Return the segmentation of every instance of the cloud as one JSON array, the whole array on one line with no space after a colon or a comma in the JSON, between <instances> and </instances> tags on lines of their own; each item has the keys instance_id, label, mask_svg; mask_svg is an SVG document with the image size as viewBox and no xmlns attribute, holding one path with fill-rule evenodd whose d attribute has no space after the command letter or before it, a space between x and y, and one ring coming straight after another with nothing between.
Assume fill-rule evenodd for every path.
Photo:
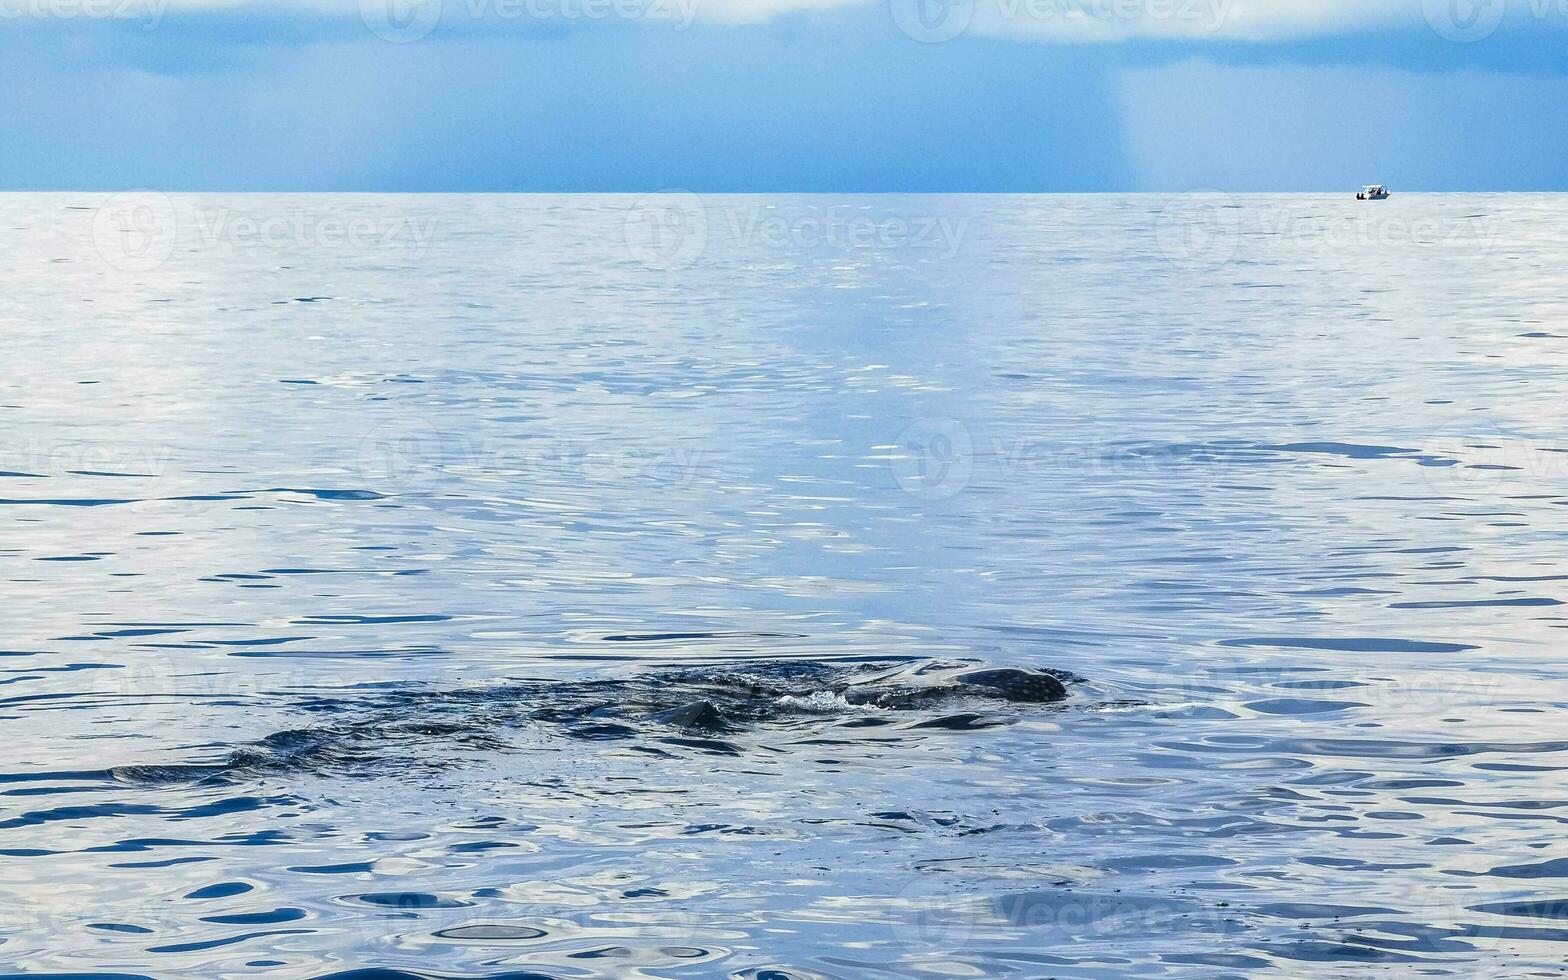
<instances>
[{"instance_id":1,"label":"cloud","mask_svg":"<svg viewBox=\"0 0 1568 980\"><path fill-rule=\"evenodd\" d=\"M291 22L296 33L343 39L374 37L405 43L430 37L486 33L536 34L543 30L631 22L687 28L694 24L752 25L840 11L885 12L904 33L919 41L944 41L967 35L1067 43L1162 42L1267 43L1385 33L1414 33L1435 40L1469 43L1488 40L1495 34L1556 35L1568 24L1568 0L0 0L0 26L21 20L67 22L114 19L148 24L255 21L274 31Z\"/></svg>"},{"instance_id":2,"label":"cloud","mask_svg":"<svg viewBox=\"0 0 1568 980\"><path fill-rule=\"evenodd\" d=\"M700 20L725 23L763 23L787 14L889 4L897 17L903 6L928 23L943 18L968 18L971 27L984 33L1019 34L1063 41L1100 41L1139 38L1221 38L1277 39L1351 31L1421 16L1419 0L1243 0L690 0ZM457 28L470 24L503 25L562 14L572 7L586 14L592 8L633 10L642 0L11 0L22 9L98 4L131 10L160 8L166 14L261 12L275 14L283 10L299 15L333 19L358 15L371 21L407 25L427 22Z\"/></svg>"},{"instance_id":3,"label":"cloud","mask_svg":"<svg viewBox=\"0 0 1568 980\"><path fill-rule=\"evenodd\" d=\"M1100 42L1133 39L1170 39L1273 40L1354 32L1392 25L1419 23L1423 18L1423 0L885 0L897 19L906 7L926 24L941 18L969 18L970 27L978 33L1016 35L1058 41ZM341 16L348 6L373 20L409 23L438 17L442 25L459 26L464 22L496 24L563 15L573 6L585 14L591 8L631 10L650 5L648 0L363 0L346 4L338 0L284 0L284 7L325 16ZM787 14L877 5L878 0L688 0L699 20L723 23L762 23ZM171 10L237 10L260 7L278 10L278 0L164 0ZM1461 3L1504 4L1509 0L1457 0ZM1426 4L1440 7L1451 0L1426 0ZM1512 0L1519 5L1546 0ZM153 4L159 0L120 0Z\"/></svg>"},{"instance_id":4,"label":"cloud","mask_svg":"<svg viewBox=\"0 0 1568 980\"><path fill-rule=\"evenodd\" d=\"M1061 43L1096 43L1137 41L1284 42L1379 33L1417 33L1431 39L1468 45L1501 36L1559 36L1568 23L1568 0L886 0L905 33L938 35L921 39L942 39L964 33L1032 39ZM752 4L769 0L704 0L715 5ZM797 0L770 0L783 7Z\"/></svg>"},{"instance_id":5,"label":"cloud","mask_svg":"<svg viewBox=\"0 0 1568 980\"><path fill-rule=\"evenodd\" d=\"M1110 42L1134 40L1235 41L1271 41L1351 33L1410 22L1411 4L1403 0L1192 0L978 0L973 19L973 28L980 33L1019 36L1059 42Z\"/></svg>"}]
</instances>

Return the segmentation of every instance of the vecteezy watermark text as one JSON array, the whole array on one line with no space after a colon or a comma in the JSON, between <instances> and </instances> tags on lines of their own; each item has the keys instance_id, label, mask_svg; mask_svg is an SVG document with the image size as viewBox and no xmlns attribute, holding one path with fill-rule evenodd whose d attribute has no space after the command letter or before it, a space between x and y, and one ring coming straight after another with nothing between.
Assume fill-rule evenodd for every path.
<instances>
[{"instance_id":1,"label":"vecteezy watermark text","mask_svg":"<svg viewBox=\"0 0 1568 980\"><path fill-rule=\"evenodd\" d=\"M276 213L257 213L228 207L178 206L172 197L153 190L116 194L95 211L91 230L94 246L108 265L125 272L149 272L166 263L180 245L192 251L217 247L267 249L349 249L357 251L400 251L417 258L424 255L436 235L436 220L379 208L372 212L350 208L297 207Z\"/></svg>"},{"instance_id":2,"label":"vecteezy watermark text","mask_svg":"<svg viewBox=\"0 0 1568 980\"><path fill-rule=\"evenodd\" d=\"M1213 31L1224 25L1229 16L1232 0L993 0L1001 15L1008 20L1027 18L1039 20L1076 20L1108 22L1120 21L1189 22Z\"/></svg>"},{"instance_id":3,"label":"vecteezy watermark text","mask_svg":"<svg viewBox=\"0 0 1568 980\"><path fill-rule=\"evenodd\" d=\"M21 478L62 478L75 475L110 474L156 481L162 479L174 455L174 448L170 445L81 440L34 440L0 443L0 473Z\"/></svg>"},{"instance_id":4,"label":"vecteezy watermark text","mask_svg":"<svg viewBox=\"0 0 1568 980\"><path fill-rule=\"evenodd\" d=\"M96 20L141 21L144 30L153 30L160 26L166 13L170 0L0 0L0 22L23 20L60 20L71 21Z\"/></svg>"},{"instance_id":5,"label":"vecteezy watermark text","mask_svg":"<svg viewBox=\"0 0 1568 980\"><path fill-rule=\"evenodd\" d=\"M829 207L822 214L791 216L756 207L724 210L724 216L733 239L743 245L771 248L806 248L827 247L843 249L902 248L931 250L938 258L950 259L959 251L969 220L967 216L914 215L881 218L855 213L849 208Z\"/></svg>"},{"instance_id":6,"label":"vecteezy watermark text","mask_svg":"<svg viewBox=\"0 0 1568 980\"><path fill-rule=\"evenodd\" d=\"M361 22L377 37L393 43L410 43L427 37L445 20L462 19L471 22L574 22L633 21L671 25L680 32L689 28L697 16L700 0L359 0Z\"/></svg>"},{"instance_id":7,"label":"vecteezy watermark text","mask_svg":"<svg viewBox=\"0 0 1568 980\"><path fill-rule=\"evenodd\" d=\"M888 464L897 483L912 496L925 501L944 500L960 494L976 481L990 488L1000 484L1037 484L1050 479L1101 482L1109 478L1158 476L1179 473L1216 482L1223 474L1266 465L1363 458L1385 460L1407 467L1406 478L1427 482L1433 489L1461 495L1509 484L1522 493L1559 484L1568 476L1568 451L1472 423L1453 431L1436 431L1410 441L1407 447L1338 447L1327 444L1239 440L1148 442L1120 440L1073 441L1047 437L980 438L956 418L924 418L907 425L891 443L873 446L871 458Z\"/></svg>"},{"instance_id":8,"label":"vecteezy watermark text","mask_svg":"<svg viewBox=\"0 0 1568 980\"><path fill-rule=\"evenodd\" d=\"M1350 248L1387 249L1398 247L1458 247L1482 256L1492 251L1504 225L1497 216L1485 214L1450 215L1407 212L1385 206L1359 207L1352 200L1336 211L1317 201L1297 204L1267 203L1206 190L1168 197L1157 205L1151 226L1159 253L1172 264L1186 268L1217 269L1242 256L1254 257L1284 250L1336 254Z\"/></svg>"},{"instance_id":9,"label":"vecteezy watermark text","mask_svg":"<svg viewBox=\"0 0 1568 980\"><path fill-rule=\"evenodd\" d=\"M387 421L365 435L358 447L355 463L358 474L369 485L388 493L428 492L454 474L469 476L484 474L539 480L545 483L612 484L647 481L675 489L691 485L700 474L707 448L687 443L654 444L645 441L611 442L603 440L548 439L537 442L497 441L454 432L444 432L420 421Z\"/></svg>"},{"instance_id":10,"label":"vecteezy watermark text","mask_svg":"<svg viewBox=\"0 0 1568 980\"><path fill-rule=\"evenodd\" d=\"M674 270L690 267L703 258L715 233L729 236L725 248L746 251L760 249L808 252L825 249L850 250L917 250L944 260L953 258L961 248L971 219L966 215L930 214L876 214L854 205L777 208L769 205L710 202L699 195L683 190L668 190L641 197L627 210L624 223L625 241L631 256L651 269Z\"/></svg>"},{"instance_id":11,"label":"vecteezy watermark text","mask_svg":"<svg viewBox=\"0 0 1568 980\"><path fill-rule=\"evenodd\" d=\"M434 218L420 221L405 215L372 216L366 215L348 215L301 208L282 213L258 216L222 209L196 209L192 223L201 244L224 242L235 245L277 248L291 246L363 249L403 248L422 255L433 240L436 228Z\"/></svg>"},{"instance_id":12,"label":"vecteezy watermark text","mask_svg":"<svg viewBox=\"0 0 1568 980\"><path fill-rule=\"evenodd\" d=\"M890 0L893 20L906 35L923 43L938 43L958 37L977 21L988 30L1003 28L1026 33L1065 32L1089 27L1105 34L1121 27L1126 34L1154 28L1168 30L1175 25L1188 34L1218 33L1230 19L1232 0Z\"/></svg>"}]
</instances>

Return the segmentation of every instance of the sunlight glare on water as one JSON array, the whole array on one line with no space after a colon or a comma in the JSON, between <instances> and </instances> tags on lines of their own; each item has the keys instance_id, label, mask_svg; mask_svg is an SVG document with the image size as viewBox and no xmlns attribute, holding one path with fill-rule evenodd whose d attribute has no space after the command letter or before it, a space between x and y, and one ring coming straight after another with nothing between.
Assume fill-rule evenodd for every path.
<instances>
[{"instance_id":1,"label":"sunlight glare on water","mask_svg":"<svg viewBox=\"0 0 1568 980\"><path fill-rule=\"evenodd\" d=\"M1374 206L1340 196L913 197L24 195L0 196L0 574L8 617L0 646L0 965L35 975L325 976L370 967L420 976L1340 976L1365 966L1468 978L1560 967L1568 865L1558 826L1568 754L1568 668L1562 661L1568 340L1568 195L1403 195ZM1023 668L1032 686L997 689L950 681L985 668Z\"/></svg>"}]
</instances>

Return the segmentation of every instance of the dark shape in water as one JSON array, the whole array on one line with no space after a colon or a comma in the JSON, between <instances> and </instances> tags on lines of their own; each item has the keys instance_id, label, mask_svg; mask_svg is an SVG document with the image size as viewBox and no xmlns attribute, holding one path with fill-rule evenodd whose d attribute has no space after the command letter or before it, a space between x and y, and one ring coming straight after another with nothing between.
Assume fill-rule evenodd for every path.
<instances>
[{"instance_id":1,"label":"dark shape in water","mask_svg":"<svg viewBox=\"0 0 1568 980\"><path fill-rule=\"evenodd\" d=\"M508 730L546 725L556 737L605 742L645 740L633 750L669 755L651 743L706 753L739 754L755 746L713 736L736 736L754 727L801 729L836 726L844 733L894 724L906 731L966 731L1008 723L1011 706L1047 705L1067 699L1069 685L1083 679L1064 671L990 668L972 661L946 662L892 659L870 662L771 661L654 672L601 680L526 680L480 688L409 690L378 686L349 696L306 699L297 706L320 720L315 724L281 731L231 749L225 759L195 764L119 767L103 775L122 781L223 784L265 771L366 772L384 768L394 756L400 767L447 769L453 747L499 752L508 746ZM995 710L977 714L976 701L988 702Z\"/></svg>"},{"instance_id":2,"label":"dark shape in water","mask_svg":"<svg viewBox=\"0 0 1568 980\"><path fill-rule=\"evenodd\" d=\"M1025 703L1052 703L1065 700L1069 695L1063 682L1053 675L1015 669L994 669L968 672L954 678L959 684L994 691L1010 701Z\"/></svg>"},{"instance_id":3,"label":"dark shape in water","mask_svg":"<svg viewBox=\"0 0 1568 980\"><path fill-rule=\"evenodd\" d=\"M919 722L910 727L917 729L938 729L954 731L973 731L1000 726L1001 721L971 712L966 712Z\"/></svg>"},{"instance_id":4,"label":"dark shape in water","mask_svg":"<svg viewBox=\"0 0 1568 980\"><path fill-rule=\"evenodd\" d=\"M504 941L527 940L541 938L548 934L544 931L536 928L504 924L477 924L454 927L437 931L433 934L439 938L463 941Z\"/></svg>"},{"instance_id":5,"label":"dark shape in water","mask_svg":"<svg viewBox=\"0 0 1568 980\"><path fill-rule=\"evenodd\" d=\"M805 638L805 634L766 632L685 632L621 634L603 636L604 640L614 642L655 642L688 641L719 639L780 639Z\"/></svg>"},{"instance_id":6,"label":"dark shape in water","mask_svg":"<svg viewBox=\"0 0 1568 980\"><path fill-rule=\"evenodd\" d=\"M719 709L710 701L703 699L653 714L653 719L676 727L707 730L723 730L730 727Z\"/></svg>"},{"instance_id":7,"label":"dark shape in water","mask_svg":"<svg viewBox=\"0 0 1568 980\"><path fill-rule=\"evenodd\" d=\"M977 697L1014 703L1037 704L1060 702L1068 697L1066 682L1081 682L1082 678L1064 671L1033 671L1009 668L975 670L972 663L930 662L906 673L914 683L904 684L889 683L905 672L899 671L850 686L843 694L850 703L896 710L910 710L938 706L957 697Z\"/></svg>"}]
</instances>

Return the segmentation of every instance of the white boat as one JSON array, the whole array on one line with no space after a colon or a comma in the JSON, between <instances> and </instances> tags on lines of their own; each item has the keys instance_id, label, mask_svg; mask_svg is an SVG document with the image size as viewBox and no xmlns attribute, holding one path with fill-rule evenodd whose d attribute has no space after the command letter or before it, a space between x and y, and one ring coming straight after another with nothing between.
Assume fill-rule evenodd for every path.
<instances>
[{"instance_id":1,"label":"white boat","mask_svg":"<svg viewBox=\"0 0 1568 980\"><path fill-rule=\"evenodd\" d=\"M1370 201L1377 201L1386 200L1390 197L1390 193L1386 187L1382 185L1372 184L1374 185L1365 185L1362 191L1357 196L1357 200Z\"/></svg>"}]
</instances>

